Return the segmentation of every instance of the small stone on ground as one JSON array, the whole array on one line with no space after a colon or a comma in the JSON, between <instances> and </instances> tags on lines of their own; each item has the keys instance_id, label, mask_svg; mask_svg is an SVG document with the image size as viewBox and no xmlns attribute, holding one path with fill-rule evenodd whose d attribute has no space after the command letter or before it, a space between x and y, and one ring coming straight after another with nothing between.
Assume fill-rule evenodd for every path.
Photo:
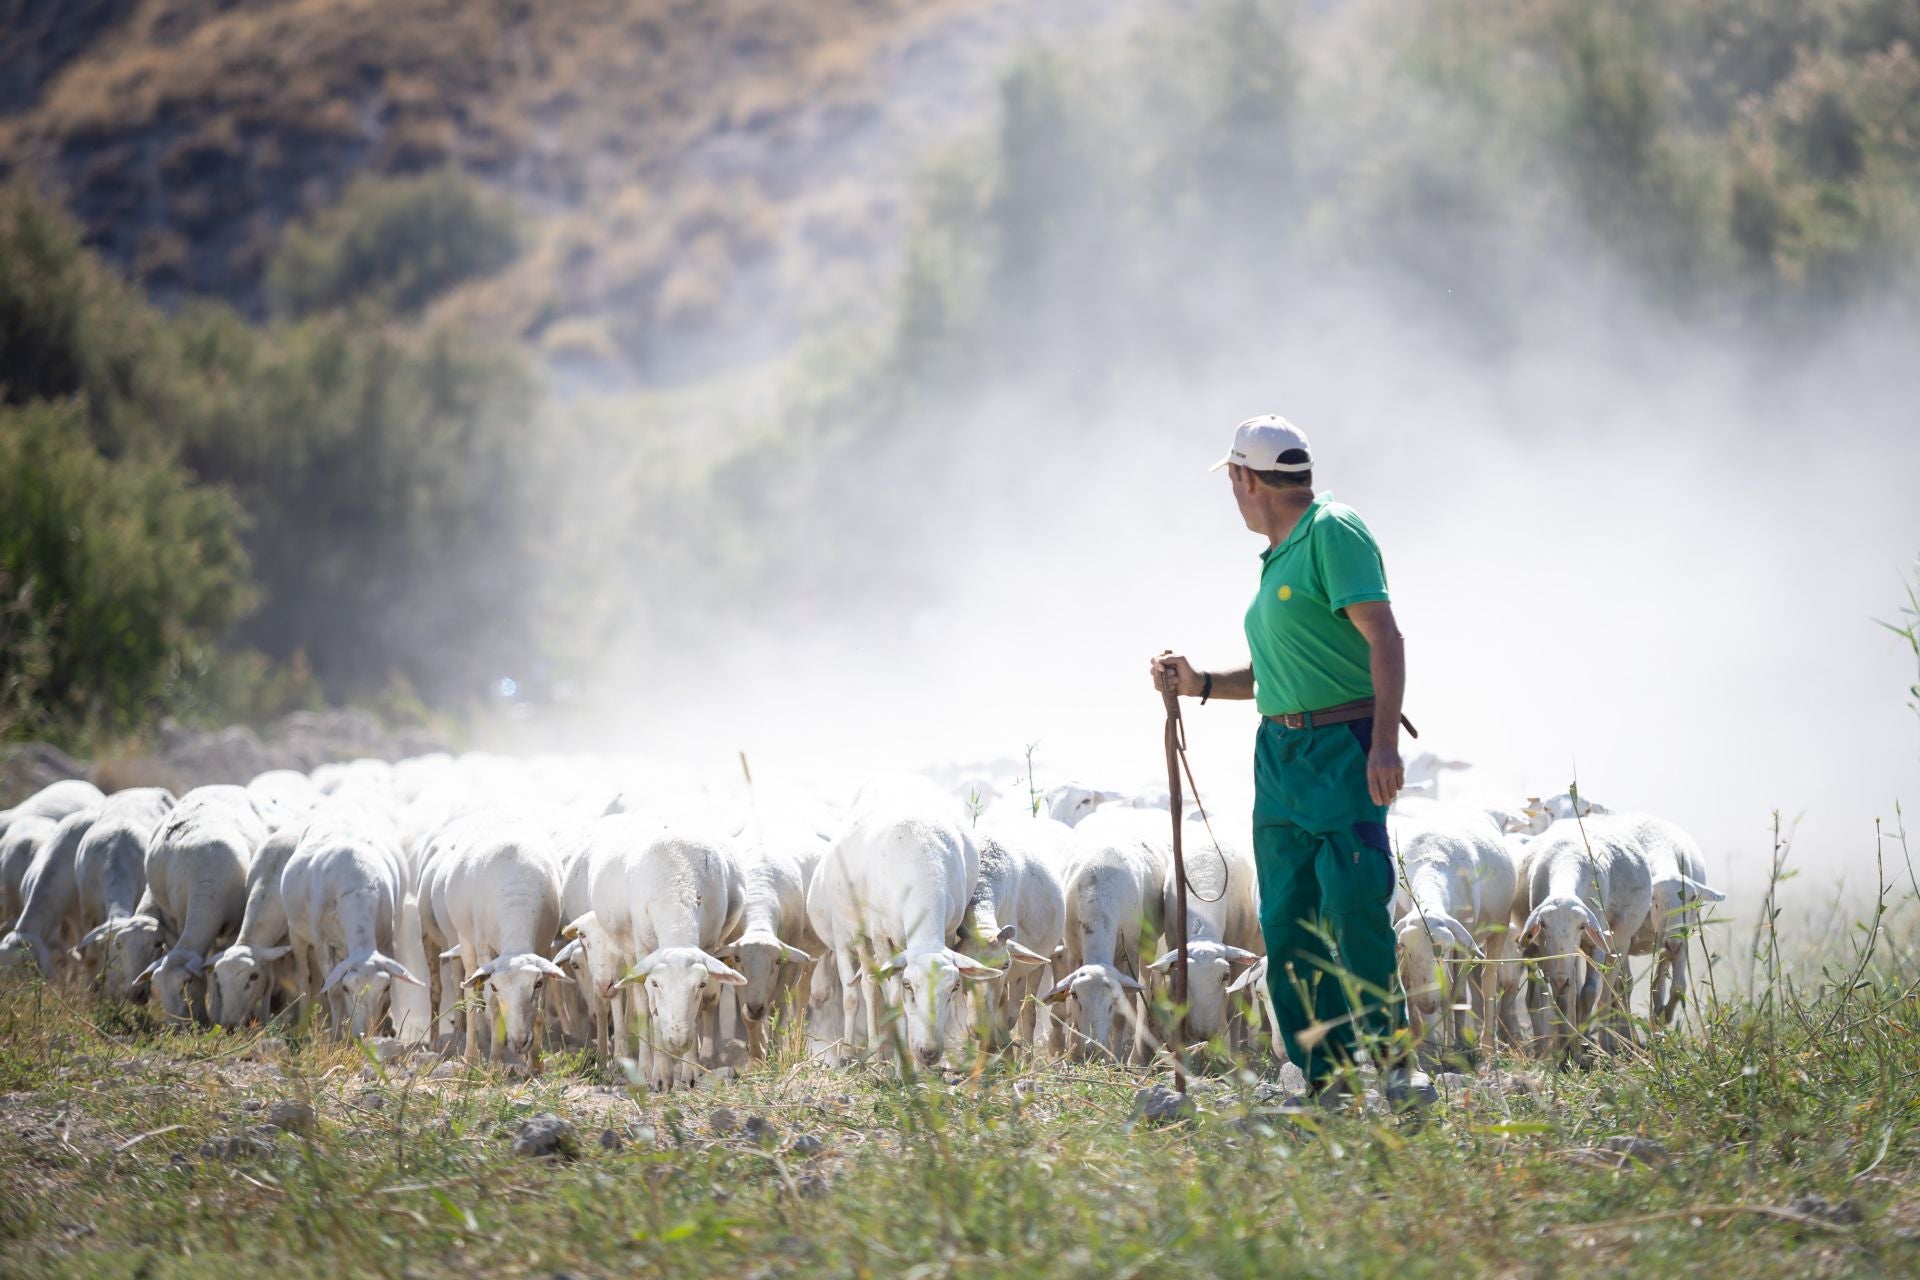
<instances>
[{"instance_id":1,"label":"small stone on ground","mask_svg":"<svg viewBox=\"0 0 1920 1280\"><path fill-rule=\"evenodd\" d=\"M520 1123L512 1140L512 1149L516 1155L534 1158L569 1157L575 1152L571 1126L562 1118L552 1113L540 1113Z\"/></svg>"}]
</instances>

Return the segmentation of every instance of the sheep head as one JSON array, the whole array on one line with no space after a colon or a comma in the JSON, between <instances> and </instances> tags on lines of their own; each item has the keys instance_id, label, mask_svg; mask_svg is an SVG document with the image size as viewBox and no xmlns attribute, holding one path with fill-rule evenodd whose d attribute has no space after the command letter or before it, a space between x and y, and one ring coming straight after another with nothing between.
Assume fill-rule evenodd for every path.
<instances>
[{"instance_id":1,"label":"sheep head","mask_svg":"<svg viewBox=\"0 0 1920 1280\"><path fill-rule=\"evenodd\" d=\"M994 968L950 948L910 955L904 952L894 956L878 971L881 977L898 977L909 1052L929 1068L939 1061L959 1028L955 1011L961 981L989 981L1005 977L1005 969Z\"/></svg>"},{"instance_id":2,"label":"sheep head","mask_svg":"<svg viewBox=\"0 0 1920 1280\"><path fill-rule=\"evenodd\" d=\"M783 942L769 930L746 933L739 939L717 950L714 955L745 976L746 982L737 995L742 1011L748 1019L757 1022L765 1018L776 991L782 964L811 964L812 956Z\"/></svg>"}]
</instances>

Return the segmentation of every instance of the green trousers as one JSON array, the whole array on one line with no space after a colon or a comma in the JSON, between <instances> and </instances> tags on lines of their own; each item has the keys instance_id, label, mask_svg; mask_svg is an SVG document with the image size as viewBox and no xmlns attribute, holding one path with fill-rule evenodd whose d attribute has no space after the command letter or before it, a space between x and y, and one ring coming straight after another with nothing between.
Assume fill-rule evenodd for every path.
<instances>
[{"instance_id":1,"label":"green trousers","mask_svg":"<svg viewBox=\"0 0 1920 1280\"><path fill-rule=\"evenodd\" d=\"M1360 1040L1369 1041L1372 1060L1383 1060L1394 1031L1404 1024L1404 1004L1397 988L1396 943L1389 916L1395 875L1382 807L1371 802L1365 773L1372 725L1360 722L1294 730L1262 720L1255 751L1254 849L1261 900L1260 919L1269 959L1268 982L1288 1057L1317 1085L1357 1058Z\"/></svg>"}]
</instances>

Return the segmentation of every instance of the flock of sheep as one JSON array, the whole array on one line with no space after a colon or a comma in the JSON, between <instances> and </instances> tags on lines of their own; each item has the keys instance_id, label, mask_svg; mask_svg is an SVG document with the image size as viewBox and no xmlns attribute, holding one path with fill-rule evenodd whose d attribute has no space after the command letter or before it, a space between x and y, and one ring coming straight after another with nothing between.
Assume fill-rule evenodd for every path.
<instances>
[{"instance_id":1,"label":"flock of sheep","mask_svg":"<svg viewBox=\"0 0 1920 1280\"><path fill-rule=\"evenodd\" d=\"M102 793L84 781L56 782L0 816L0 964L95 988L114 1000L156 998L169 1018L235 1028L303 1003L337 1035L379 1033L537 1071L543 1046L589 1045L662 1090L765 1056L770 1020L802 1019L811 1052L831 1063L896 1051L927 1065L1016 1042L1049 1054L1144 1062L1169 1039L1155 995L1172 961L1171 827L1165 794L1130 796L1073 785L986 801L909 775L870 780L847 803L714 790L614 759L464 755L272 771L246 784ZM1629 955L1651 955L1650 1012L1660 1024L1687 995L1687 938L1712 900L1696 844L1671 822L1607 812L1566 795L1502 812L1407 796L1390 814L1399 887L1392 911L1414 1034L1436 1052L1496 1040L1563 1053L1579 1040L1631 1037ZM1219 839L1196 821L1188 827L1188 1036L1244 1051L1273 1045L1254 867L1243 838Z\"/></svg>"}]
</instances>

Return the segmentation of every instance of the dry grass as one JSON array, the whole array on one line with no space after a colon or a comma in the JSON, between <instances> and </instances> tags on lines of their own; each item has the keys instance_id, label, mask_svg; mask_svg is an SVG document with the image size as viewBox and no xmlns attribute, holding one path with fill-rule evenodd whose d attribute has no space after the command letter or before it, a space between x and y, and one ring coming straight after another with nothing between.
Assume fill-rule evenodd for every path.
<instances>
[{"instance_id":1,"label":"dry grass","mask_svg":"<svg viewBox=\"0 0 1920 1280\"><path fill-rule=\"evenodd\" d=\"M799 188L767 192L750 181L710 172L700 148L739 137L788 145L803 113L867 101L874 62L886 48L974 0L790 3L779 0L577 0L555 5L472 4L467 0L282 0L227 6L204 0L148 0L94 33L91 45L45 85L39 103L0 123L0 164L66 190L93 238L148 283L221 293L256 304L260 261L277 225L336 198L353 176L455 164L524 196L543 226L522 270L453 305L518 336L534 337L561 312L647 314L699 323L770 247ZM710 223L722 231L725 262L702 262L690 277L675 259ZM656 194L638 228L630 194L639 188Z\"/></svg>"}]
</instances>

